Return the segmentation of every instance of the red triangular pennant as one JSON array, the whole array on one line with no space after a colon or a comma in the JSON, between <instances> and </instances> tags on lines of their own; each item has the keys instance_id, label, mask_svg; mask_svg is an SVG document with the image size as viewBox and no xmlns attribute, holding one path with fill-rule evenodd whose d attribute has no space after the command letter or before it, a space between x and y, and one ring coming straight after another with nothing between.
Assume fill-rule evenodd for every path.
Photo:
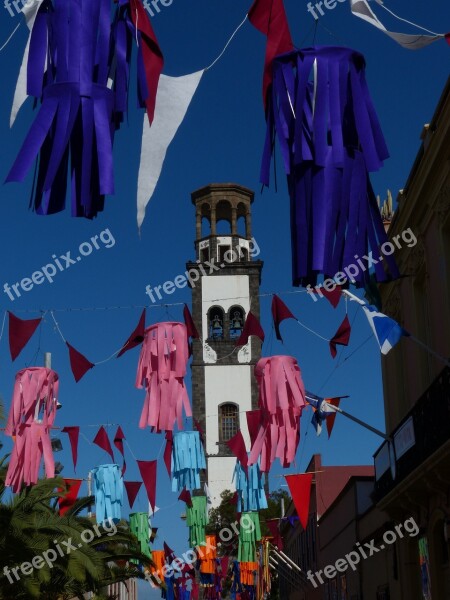
<instances>
[{"instance_id":1,"label":"red triangular pennant","mask_svg":"<svg viewBox=\"0 0 450 600\"><path fill-rule=\"evenodd\" d=\"M261 420L261 413L259 409L251 411L246 411L246 415L247 423L248 428L252 447L257 437Z\"/></svg>"},{"instance_id":2,"label":"red triangular pennant","mask_svg":"<svg viewBox=\"0 0 450 600\"><path fill-rule=\"evenodd\" d=\"M59 506L59 510L60 516L63 516L75 503L77 499L78 495L82 482L82 480L78 479L68 479L64 478L64 481L67 487L67 491L64 497L60 497L58 501ZM61 489L58 491L62 491Z\"/></svg>"},{"instance_id":3,"label":"red triangular pennant","mask_svg":"<svg viewBox=\"0 0 450 600\"><path fill-rule=\"evenodd\" d=\"M126 491L130 508L131 509L132 509L138 493L142 485L142 482L125 482L124 480L124 484Z\"/></svg>"},{"instance_id":4,"label":"red triangular pennant","mask_svg":"<svg viewBox=\"0 0 450 600\"><path fill-rule=\"evenodd\" d=\"M189 490L187 490L184 488L177 499L184 501L187 505L187 506L192 507L193 505L191 495Z\"/></svg>"},{"instance_id":5,"label":"red triangular pennant","mask_svg":"<svg viewBox=\"0 0 450 600\"><path fill-rule=\"evenodd\" d=\"M246 474L248 474L248 457L242 432L240 429L237 434L232 438L226 442L227 445L230 449L233 454L240 462Z\"/></svg>"},{"instance_id":6,"label":"red triangular pennant","mask_svg":"<svg viewBox=\"0 0 450 600\"><path fill-rule=\"evenodd\" d=\"M313 474L311 473L305 473L307 474L291 475L285 476L300 522L304 530L306 529L308 521L311 489Z\"/></svg>"},{"instance_id":7,"label":"red triangular pennant","mask_svg":"<svg viewBox=\"0 0 450 600\"><path fill-rule=\"evenodd\" d=\"M96 437L94 438L93 443L97 445L105 451L110 455L114 462L114 456L112 448L105 428L101 426L97 433Z\"/></svg>"},{"instance_id":8,"label":"red triangular pennant","mask_svg":"<svg viewBox=\"0 0 450 600\"><path fill-rule=\"evenodd\" d=\"M121 454L124 460L123 461L122 472L122 476L124 476L126 471L126 464L124 452L124 447L123 440L125 440L125 436L121 427L119 425L113 441L114 444Z\"/></svg>"},{"instance_id":9,"label":"red triangular pennant","mask_svg":"<svg viewBox=\"0 0 450 600\"><path fill-rule=\"evenodd\" d=\"M351 332L351 328L349 320L347 314L344 319L333 338L329 341L331 355L334 359L336 357L337 353L336 345L339 344L339 345L348 346Z\"/></svg>"},{"instance_id":10,"label":"red triangular pennant","mask_svg":"<svg viewBox=\"0 0 450 600\"><path fill-rule=\"evenodd\" d=\"M247 344L250 336L253 335L259 337L262 342L264 342L265 336L264 332L258 319L250 312L249 312L247 316L243 330L235 346L243 346Z\"/></svg>"},{"instance_id":11,"label":"red triangular pennant","mask_svg":"<svg viewBox=\"0 0 450 600\"><path fill-rule=\"evenodd\" d=\"M281 335L279 327L281 322L286 319L293 318L291 319L297 320L290 310L282 300L276 295L274 295L272 301L271 309L273 318L276 336L279 341L283 341Z\"/></svg>"},{"instance_id":12,"label":"red triangular pennant","mask_svg":"<svg viewBox=\"0 0 450 600\"><path fill-rule=\"evenodd\" d=\"M137 463L147 492L148 499L153 510L155 509L156 501L156 488L157 466L157 461L139 461L138 459Z\"/></svg>"},{"instance_id":13,"label":"red triangular pennant","mask_svg":"<svg viewBox=\"0 0 450 600\"><path fill-rule=\"evenodd\" d=\"M450 45L450 32L446 34L445 33L445 38L448 44Z\"/></svg>"},{"instance_id":14,"label":"red triangular pennant","mask_svg":"<svg viewBox=\"0 0 450 600\"><path fill-rule=\"evenodd\" d=\"M126 352L139 345L143 342L145 334L145 327L146 313L145 308L142 313L138 323L135 329L131 334L127 340L118 354L117 357L118 358Z\"/></svg>"},{"instance_id":15,"label":"red triangular pennant","mask_svg":"<svg viewBox=\"0 0 450 600\"><path fill-rule=\"evenodd\" d=\"M76 382L78 383L85 374L96 365L91 362L83 355L74 348L67 342L66 343L69 350L69 354L71 369L74 376Z\"/></svg>"},{"instance_id":16,"label":"red triangular pennant","mask_svg":"<svg viewBox=\"0 0 450 600\"><path fill-rule=\"evenodd\" d=\"M42 320L42 318L23 320L17 317L8 310L9 320L9 339L10 353L13 362L15 360L31 338Z\"/></svg>"},{"instance_id":17,"label":"red triangular pennant","mask_svg":"<svg viewBox=\"0 0 450 600\"><path fill-rule=\"evenodd\" d=\"M342 290L341 286L336 286L335 290L329 291L322 287L319 288L320 291L316 291L315 287L313 291L317 293L322 294L330 303L335 309L338 305L342 295Z\"/></svg>"},{"instance_id":18,"label":"red triangular pennant","mask_svg":"<svg viewBox=\"0 0 450 600\"><path fill-rule=\"evenodd\" d=\"M292 50L293 46L288 23L284 7L283 0L255 0L249 11L248 16L251 23L262 33L267 36L267 42L265 60L263 84L263 99L264 105L266 108L268 89L272 82L272 62L276 56Z\"/></svg>"},{"instance_id":19,"label":"red triangular pennant","mask_svg":"<svg viewBox=\"0 0 450 600\"><path fill-rule=\"evenodd\" d=\"M76 470L78 450L78 444L80 427L76 426L69 427L64 427L61 431L68 434L71 447L72 456L73 460L74 470Z\"/></svg>"},{"instance_id":20,"label":"red triangular pennant","mask_svg":"<svg viewBox=\"0 0 450 600\"><path fill-rule=\"evenodd\" d=\"M283 549L283 540L279 530L279 519L266 519L266 524L270 532L272 537L273 537L272 544L282 551Z\"/></svg>"},{"instance_id":21,"label":"red triangular pennant","mask_svg":"<svg viewBox=\"0 0 450 600\"><path fill-rule=\"evenodd\" d=\"M198 331L196 327L191 313L187 305L185 303L183 311L184 320L186 325L188 337L195 339L199 339L200 337Z\"/></svg>"},{"instance_id":22,"label":"red triangular pennant","mask_svg":"<svg viewBox=\"0 0 450 600\"><path fill-rule=\"evenodd\" d=\"M326 420L326 423L328 435L328 439L330 438L334 425L337 413L338 412L334 412L334 413L329 415ZM341 397L338 397L334 398L328 398L324 399L331 405L334 406L339 407L340 403Z\"/></svg>"},{"instance_id":23,"label":"red triangular pennant","mask_svg":"<svg viewBox=\"0 0 450 600\"><path fill-rule=\"evenodd\" d=\"M130 0L130 14L133 25L141 34L139 51L142 52L143 65L145 70L148 92L148 96L146 99L146 109L150 124L152 123L154 116L156 101L156 97L159 79L164 63L163 55L161 51L156 37L151 24L150 19L140 0Z\"/></svg>"},{"instance_id":24,"label":"red triangular pennant","mask_svg":"<svg viewBox=\"0 0 450 600\"><path fill-rule=\"evenodd\" d=\"M167 431L165 436L166 442L164 453L164 461L169 477L171 477L171 464L173 445L173 432Z\"/></svg>"}]
</instances>

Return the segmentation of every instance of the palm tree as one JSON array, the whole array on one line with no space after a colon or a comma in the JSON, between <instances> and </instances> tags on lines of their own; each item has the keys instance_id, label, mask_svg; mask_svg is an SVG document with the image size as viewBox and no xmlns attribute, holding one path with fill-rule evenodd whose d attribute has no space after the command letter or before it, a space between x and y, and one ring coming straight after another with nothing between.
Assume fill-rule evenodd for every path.
<instances>
[{"instance_id":1,"label":"palm tree","mask_svg":"<svg viewBox=\"0 0 450 600\"><path fill-rule=\"evenodd\" d=\"M93 497L82 498L62 517L57 510L57 500L64 494L56 490L65 488L64 481L60 478L41 480L34 486L23 491L8 502L3 502L5 491L6 462L4 458L0 463L0 564L3 569L0 573L0 598L20 600L39 598L46 600L68 600L75 597L81 597L90 590L103 599L102 590L111 583L116 583L133 577L144 578L139 567L130 562L133 558L143 565L149 565L149 559L141 553L138 540L130 531L127 522L118 523L116 533L111 536L111 529L106 530L96 525L92 519L81 515L92 503ZM30 575L24 575L20 568L21 564L23 570ZM92 539L88 544L83 540Z\"/></svg>"}]
</instances>

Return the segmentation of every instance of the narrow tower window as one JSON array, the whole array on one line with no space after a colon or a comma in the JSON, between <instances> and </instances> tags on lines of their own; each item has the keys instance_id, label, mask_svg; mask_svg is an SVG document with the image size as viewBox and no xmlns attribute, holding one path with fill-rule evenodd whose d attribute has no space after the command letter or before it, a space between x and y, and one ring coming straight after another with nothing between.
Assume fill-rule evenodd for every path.
<instances>
[{"instance_id":1,"label":"narrow tower window","mask_svg":"<svg viewBox=\"0 0 450 600\"><path fill-rule=\"evenodd\" d=\"M239 429L239 417L238 406L231 403L220 405L219 410L219 436L220 442L226 442L236 435Z\"/></svg>"},{"instance_id":2,"label":"narrow tower window","mask_svg":"<svg viewBox=\"0 0 450 600\"><path fill-rule=\"evenodd\" d=\"M223 310L219 307L211 307L209 314L209 337L214 340L219 340L224 338L224 314Z\"/></svg>"},{"instance_id":3,"label":"narrow tower window","mask_svg":"<svg viewBox=\"0 0 450 600\"><path fill-rule=\"evenodd\" d=\"M229 333L231 339L239 338L242 332L244 326L245 320L245 315L244 311L241 307L237 306L230 307L229 316L229 322L230 326Z\"/></svg>"}]
</instances>

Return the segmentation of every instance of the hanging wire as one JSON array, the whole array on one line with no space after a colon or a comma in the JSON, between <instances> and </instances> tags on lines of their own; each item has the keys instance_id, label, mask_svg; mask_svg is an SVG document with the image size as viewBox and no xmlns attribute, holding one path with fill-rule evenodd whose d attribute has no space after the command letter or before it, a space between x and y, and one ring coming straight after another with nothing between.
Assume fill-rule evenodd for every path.
<instances>
[{"instance_id":1,"label":"hanging wire","mask_svg":"<svg viewBox=\"0 0 450 600\"><path fill-rule=\"evenodd\" d=\"M19 23L15 28L3 45L0 48L0 52L8 45L12 38L15 34L18 29L21 25L23 23Z\"/></svg>"},{"instance_id":2,"label":"hanging wire","mask_svg":"<svg viewBox=\"0 0 450 600\"><path fill-rule=\"evenodd\" d=\"M243 26L247 20L248 19L248 15L246 15L244 19L239 25L233 33L226 44L224 48L217 58L207 67L206 66L205 71L210 70L222 57L226 51L228 47L238 32Z\"/></svg>"}]
</instances>

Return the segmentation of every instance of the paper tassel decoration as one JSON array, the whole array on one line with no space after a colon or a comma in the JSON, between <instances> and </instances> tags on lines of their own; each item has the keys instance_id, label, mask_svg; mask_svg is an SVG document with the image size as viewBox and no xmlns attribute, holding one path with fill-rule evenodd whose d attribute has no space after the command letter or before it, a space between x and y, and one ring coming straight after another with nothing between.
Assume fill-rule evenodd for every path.
<instances>
[{"instance_id":1,"label":"paper tassel decoration","mask_svg":"<svg viewBox=\"0 0 450 600\"><path fill-rule=\"evenodd\" d=\"M228 446L233 454L238 460L245 473L247 473L248 469L248 457L244 439L243 435L240 429L235 436L226 442L227 446Z\"/></svg>"},{"instance_id":2,"label":"paper tassel decoration","mask_svg":"<svg viewBox=\"0 0 450 600\"><path fill-rule=\"evenodd\" d=\"M157 470L157 461L138 461L137 462L140 473L145 487L147 492L147 496L150 504L154 512L156 512L156 492Z\"/></svg>"},{"instance_id":3,"label":"paper tassel decoration","mask_svg":"<svg viewBox=\"0 0 450 600\"><path fill-rule=\"evenodd\" d=\"M166 564L165 559L165 555L164 550L152 550L152 561L154 566L150 566L150 573L155 575L157 577L152 581L161 582L161 575L163 571L165 564Z\"/></svg>"},{"instance_id":4,"label":"paper tassel decoration","mask_svg":"<svg viewBox=\"0 0 450 600\"><path fill-rule=\"evenodd\" d=\"M5 434L14 438L14 444L9 463L5 482L5 486L11 487L14 493L20 492L22 485L29 486L34 484L38 481L41 459L44 459L46 477L51 478L55 477L55 468L50 436L50 431L55 419L57 408L59 384L59 377L53 370L40 367L33 367L20 370L16 376L11 405Z\"/></svg>"},{"instance_id":5,"label":"paper tassel decoration","mask_svg":"<svg viewBox=\"0 0 450 600\"><path fill-rule=\"evenodd\" d=\"M181 323L166 322L157 324L146 329L144 341L139 359L136 383L136 387L146 389L146 395L139 425L142 429L147 426L154 427L158 431L166 430L172 431L176 422L179 430L183 428L183 407L187 417L192 416L189 400L184 382L189 352L186 326Z\"/></svg>"},{"instance_id":6,"label":"paper tassel decoration","mask_svg":"<svg viewBox=\"0 0 450 600\"><path fill-rule=\"evenodd\" d=\"M96 365L90 361L83 355L67 342L66 343L69 350L69 356L71 368L73 374L76 382L78 383L85 374Z\"/></svg>"},{"instance_id":7,"label":"paper tassel decoration","mask_svg":"<svg viewBox=\"0 0 450 600\"><path fill-rule=\"evenodd\" d=\"M121 454L123 458L122 475L123 476L125 475L126 469L126 465L123 440L125 440L125 436L120 426L119 425L113 441L114 444Z\"/></svg>"},{"instance_id":8,"label":"paper tassel decoration","mask_svg":"<svg viewBox=\"0 0 450 600\"><path fill-rule=\"evenodd\" d=\"M313 474L311 473L307 473L305 474L293 475L285 476L292 498L295 507L301 524L304 530L306 530L308 521L309 513L310 497Z\"/></svg>"},{"instance_id":9,"label":"paper tassel decoration","mask_svg":"<svg viewBox=\"0 0 450 600\"><path fill-rule=\"evenodd\" d=\"M351 331L351 327L347 314L339 327L337 331L329 343L330 347L330 351L333 358L336 358L337 352L336 345L348 346L350 338Z\"/></svg>"},{"instance_id":10,"label":"paper tassel decoration","mask_svg":"<svg viewBox=\"0 0 450 600\"><path fill-rule=\"evenodd\" d=\"M257 438L252 446L249 459L249 465L257 463L259 455L261 459L260 466L262 472L268 472L274 460L278 458L284 467L289 466L294 459L300 438L300 416L305 403L305 392L300 370L294 357L286 356L275 356L260 359L255 367L255 374L259 389L260 424Z\"/></svg>"},{"instance_id":11,"label":"paper tassel decoration","mask_svg":"<svg viewBox=\"0 0 450 600\"><path fill-rule=\"evenodd\" d=\"M173 440L172 463L171 467L172 477L172 491L180 491L184 489L193 490L200 488L200 470L206 469L206 462L205 455L198 431L187 431L174 433Z\"/></svg>"},{"instance_id":12,"label":"paper tassel decoration","mask_svg":"<svg viewBox=\"0 0 450 600\"><path fill-rule=\"evenodd\" d=\"M448 39L449 34L441 34L433 33L426 29L409 21L408 23L429 34L407 34L394 32L387 30L371 9L367 0L350 0L352 14L371 24L395 41L404 48L414 50L423 48L434 42L445 38ZM391 15L402 21L406 20L396 15L390 10L386 8L380 0L377 0L378 4L387 10Z\"/></svg>"},{"instance_id":13,"label":"paper tassel decoration","mask_svg":"<svg viewBox=\"0 0 450 600\"><path fill-rule=\"evenodd\" d=\"M70 427L64 427L62 430L63 433L67 433L69 437L69 441L71 446L71 450L73 462L74 470L76 471L77 460L78 456L78 444L80 427L76 426L72 426Z\"/></svg>"},{"instance_id":14,"label":"paper tassel decoration","mask_svg":"<svg viewBox=\"0 0 450 600\"><path fill-rule=\"evenodd\" d=\"M105 428L101 426L98 431L95 438L94 437L93 443L97 445L111 456L111 457L114 462L114 456L112 448Z\"/></svg>"},{"instance_id":15,"label":"paper tassel decoration","mask_svg":"<svg viewBox=\"0 0 450 600\"><path fill-rule=\"evenodd\" d=\"M217 553L216 551L217 543L215 535L206 535L206 547L199 550L200 560L200 582L204 585L214 585L214 577L216 570L216 561Z\"/></svg>"},{"instance_id":16,"label":"paper tassel decoration","mask_svg":"<svg viewBox=\"0 0 450 600\"><path fill-rule=\"evenodd\" d=\"M8 310L9 324L9 345L12 362L17 358L32 336L41 322L42 318L23 320L17 317Z\"/></svg>"},{"instance_id":17,"label":"paper tassel decoration","mask_svg":"<svg viewBox=\"0 0 450 600\"><path fill-rule=\"evenodd\" d=\"M265 336L264 332L259 321L250 311L247 315L243 330L239 338L236 343L236 346L243 346L247 344L250 336L257 336L264 343Z\"/></svg>"},{"instance_id":18,"label":"paper tassel decoration","mask_svg":"<svg viewBox=\"0 0 450 600\"><path fill-rule=\"evenodd\" d=\"M6 181L22 181L39 156L37 177L32 205L36 213L46 215L56 213L65 208L69 158L72 195L72 216L94 218L104 207L105 194L114 194L113 159L112 150L115 130L119 128L128 106L129 76L132 43L136 40L137 52L138 98L140 105L146 107L150 122L153 117L158 80L162 69L163 60L147 14L140 0L121 0L111 20L111 0L92 0L88 2L47 0L39 7L30 35L27 68L27 92L42 104Z\"/></svg>"},{"instance_id":19,"label":"paper tassel decoration","mask_svg":"<svg viewBox=\"0 0 450 600\"><path fill-rule=\"evenodd\" d=\"M192 499L192 507L187 507L186 514L186 523L189 528L189 544L191 548L201 545L206 545L206 537L205 528L208 523L208 518L206 506L207 502L205 496L194 496Z\"/></svg>"},{"instance_id":20,"label":"paper tassel decoration","mask_svg":"<svg viewBox=\"0 0 450 600\"><path fill-rule=\"evenodd\" d=\"M117 357L118 358L128 351L134 348L142 343L144 339L145 333L145 325L146 313L145 308L142 312L140 319L135 329L131 334L127 340L118 354Z\"/></svg>"},{"instance_id":21,"label":"paper tassel decoration","mask_svg":"<svg viewBox=\"0 0 450 600\"><path fill-rule=\"evenodd\" d=\"M283 320L291 318L297 320L295 316L291 312L284 302L276 295L274 295L272 300L272 304L271 308L277 340L283 341L281 335L279 327Z\"/></svg>"},{"instance_id":22,"label":"paper tassel decoration","mask_svg":"<svg viewBox=\"0 0 450 600\"><path fill-rule=\"evenodd\" d=\"M108 520L112 520L116 523L120 521L123 502L123 480L120 467L116 464L106 464L94 468L92 471L93 481L93 491L95 498L96 523L100 524Z\"/></svg>"},{"instance_id":23,"label":"paper tassel decoration","mask_svg":"<svg viewBox=\"0 0 450 600\"><path fill-rule=\"evenodd\" d=\"M142 482L128 482L124 481L124 484L130 508L131 510L133 507L134 503L142 485Z\"/></svg>"},{"instance_id":24,"label":"paper tassel decoration","mask_svg":"<svg viewBox=\"0 0 450 600\"><path fill-rule=\"evenodd\" d=\"M267 36L267 41L263 82L263 97L264 105L266 105L268 90L272 82L272 65L274 58L278 55L289 51L293 49L293 45L283 3L283 0L255 0L248 13L249 20L257 30Z\"/></svg>"},{"instance_id":25,"label":"paper tassel decoration","mask_svg":"<svg viewBox=\"0 0 450 600\"><path fill-rule=\"evenodd\" d=\"M267 499L264 489L264 476L261 472L258 463L256 463L248 467L248 475L238 460L234 471L233 478L238 495L237 513L253 511L258 511L268 507Z\"/></svg>"},{"instance_id":26,"label":"paper tassel decoration","mask_svg":"<svg viewBox=\"0 0 450 600\"><path fill-rule=\"evenodd\" d=\"M256 579L255 575L259 572L259 562L240 562L240 577L242 585L247 586L254 586L256 583Z\"/></svg>"},{"instance_id":27,"label":"paper tassel decoration","mask_svg":"<svg viewBox=\"0 0 450 600\"><path fill-rule=\"evenodd\" d=\"M379 247L388 240L377 203L367 172L379 170L389 155L365 80L365 60L361 54L348 48L321 46L290 52L276 58L273 63L273 86L267 114L267 136L264 150L261 181L268 186L271 158L275 133L278 138L287 176L291 203L291 218L293 285L316 285L318 275L335 276L371 250L375 258L380 255ZM393 257L387 257L374 265L377 281L400 277ZM363 286L370 276L370 271L352 268L353 278L357 286ZM390 271L389 277L384 268L385 263Z\"/></svg>"},{"instance_id":28,"label":"paper tassel decoration","mask_svg":"<svg viewBox=\"0 0 450 600\"><path fill-rule=\"evenodd\" d=\"M58 502L60 515L63 516L75 503L78 497L78 494L83 480L77 479L63 479L67 487L67 490L64 497L59 498Z\"/></svg>"},{"instance_id":29,"label":"paper tassel decoration","mask_svg":"<svg viewBox=\"0 0 450 600\"><path fill-rule=\"evenodd\" d=\"M150 535L149 518L148 513L139 512L137 513L130 513L129 518L130 531L136 537L139 542L141 553L148 557L150 559L152 558L152 554L149 541Z\"/></svg>"},{"instance_id":30,"label":"paper tassel decoration","mask_svg":"<svg viewBox=\"0 0 450 600\"><path fill-rule=\"evenodd\" d=\"M259 516L257 512L245 512L241 515L239 536L238 559L239 562L256 562L256 543L261 540L261 534Z\"/></svg>"}]
</instances>

